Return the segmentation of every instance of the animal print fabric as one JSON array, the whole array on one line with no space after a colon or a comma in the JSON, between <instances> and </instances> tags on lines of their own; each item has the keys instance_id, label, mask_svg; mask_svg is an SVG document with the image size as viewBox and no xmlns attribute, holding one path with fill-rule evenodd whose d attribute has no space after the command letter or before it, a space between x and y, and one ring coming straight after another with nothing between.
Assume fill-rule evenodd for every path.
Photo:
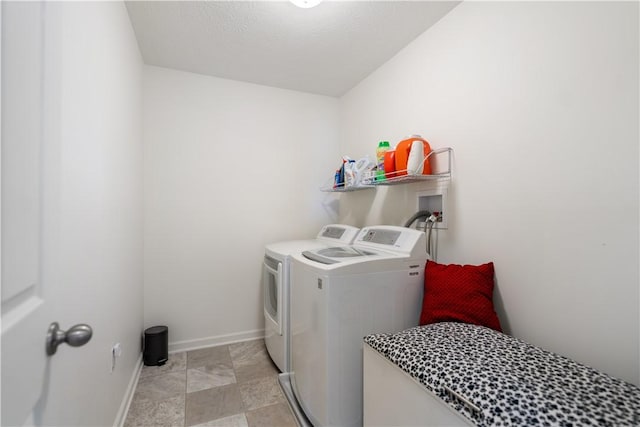
<instances>
[{"instance_id":1,"label":"animal print fabric","mask_svg":"<svg viewBox=\"0 0 640 427\"><path fill-rule=\"evenodd\" d=\"M580 364L567 358L544 350L520 340L485 327L461 323L444 322L411 328L394 334L373 334L364 338L365 342L477 426L640 426L640 388Z\"/></svg>"}]
</instances>

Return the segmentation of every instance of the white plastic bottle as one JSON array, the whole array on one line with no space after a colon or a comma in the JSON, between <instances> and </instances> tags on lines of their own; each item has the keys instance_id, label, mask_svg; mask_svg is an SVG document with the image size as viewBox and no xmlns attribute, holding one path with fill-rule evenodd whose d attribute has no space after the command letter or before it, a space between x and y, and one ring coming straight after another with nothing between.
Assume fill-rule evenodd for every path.
<instances>
[{"instance_id":1,"label":"white plastic bottle","mask_svg":"<svg viewBox=\"0 0 640 427\"><path fill-rule=\"evenodd\" d=\"M425 161L424 152L424 143L420 140L414 140L411 145L411 146L407 162L407 175L418 175L422 174L424 159Z\"/></svg>"}]
</instances>

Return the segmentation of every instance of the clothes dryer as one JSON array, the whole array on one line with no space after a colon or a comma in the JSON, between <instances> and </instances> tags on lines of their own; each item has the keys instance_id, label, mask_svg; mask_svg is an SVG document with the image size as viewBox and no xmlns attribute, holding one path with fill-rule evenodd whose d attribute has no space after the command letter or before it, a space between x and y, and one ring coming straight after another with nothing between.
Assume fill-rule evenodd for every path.
<instances>
[{"instance_id":1,"label":"clothes dryer","mask_svg":"<svg viewBox=\"0 0 640 427\"><path fill-rule=\"evenodd\" d=\"M360 229L348 225L336 224L323 226L315 239L288 241L274 243L266 245L263 266L263 284L265 328L265 344L271 358L281 372L290 372L290 343L289 310L290 281L289 268L291 256L306 250L322 248L333 245L347 245L353 242Z\"/></svg>"},{"instance_id":2,"label":"clothes dryer","mask_svg":"<svg viewBox=\"0 0 640 427\"><path fill-rule=\"evenodd\" d=\"M395 332L418 325L423 293L424 270L427 259L425 234L418 230L392 226L363 227L352 245L308 250L293 256L291 266L292 292L291 296L292 372L288 375L295 399L310 422L315 426L362 426L362 355L363 337L373 333Z\"/></svg>"}]
</instances>

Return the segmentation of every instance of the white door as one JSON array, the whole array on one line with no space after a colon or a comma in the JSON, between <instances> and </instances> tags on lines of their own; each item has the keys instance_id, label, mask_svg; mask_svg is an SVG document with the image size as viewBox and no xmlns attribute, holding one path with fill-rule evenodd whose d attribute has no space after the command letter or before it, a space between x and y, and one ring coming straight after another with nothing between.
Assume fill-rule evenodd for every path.
<instances>
[{"instance_id":1,"label":"white door","mask_svg":"<svg viewBox=\"0 0 640 427\"><path fill-rule=\"evenodd\" d=\"M42 211L40 158L43 126L42 108L43 104L43 27L41 23L42 7L40 3L20 4L3 2L1 12L2 61L1 152L1 209L2 335L2 412L1 425L23 425L38 400L45 376L46 354L44 350L47 310L42 294L41 255L40 251Z\"/></svg>"},{"instance_id":2,"label":"white door","mask_svg":"<svg viewBox=\"0 0 640 427\"><path fill-rule=\"evenodd\" d=\"M1 319L2 323L1 380L1 425L13 426L39 422L30 418L48 384L50 358L44 350L47 330L52 320L53 309L43 298L45 286L54 291L56 285L51 279L50 269L55 262L50 243L55 231L51 224L52 213L51 202L55 198L57 180L52 178L50 158L55 158L55 144L51 144L50 135L54 135L55 119L47 106L52 98L52 91L58 90L54 83L56 74L47 58L45 43L56 43L56 38L47 33L44 2L2 2L0 7L1 73L1 182ZM64 329L71 325L59 325Z\"/></svg>"}]
</instances>

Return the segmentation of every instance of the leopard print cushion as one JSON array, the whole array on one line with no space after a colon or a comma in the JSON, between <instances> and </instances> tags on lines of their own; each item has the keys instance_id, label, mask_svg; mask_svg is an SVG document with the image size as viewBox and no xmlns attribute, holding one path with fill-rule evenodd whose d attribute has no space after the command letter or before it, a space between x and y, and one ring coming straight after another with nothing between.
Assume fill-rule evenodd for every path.
<instances>
[{"instance_id":1,"label":"leopard print cushion","mask_svg":"<svg viewBox=\"0 0 640 427\"><path fill-rule=\"evenodd\" d=\"M515 338L484 327L461 323L445 322L416 327L393 334L375 334L365 337L364 341L477 426L516 426L528 425L551 426L640 426L640 388L602 373L559 355L546 351Z\"/></svg>"}]
</instances>

